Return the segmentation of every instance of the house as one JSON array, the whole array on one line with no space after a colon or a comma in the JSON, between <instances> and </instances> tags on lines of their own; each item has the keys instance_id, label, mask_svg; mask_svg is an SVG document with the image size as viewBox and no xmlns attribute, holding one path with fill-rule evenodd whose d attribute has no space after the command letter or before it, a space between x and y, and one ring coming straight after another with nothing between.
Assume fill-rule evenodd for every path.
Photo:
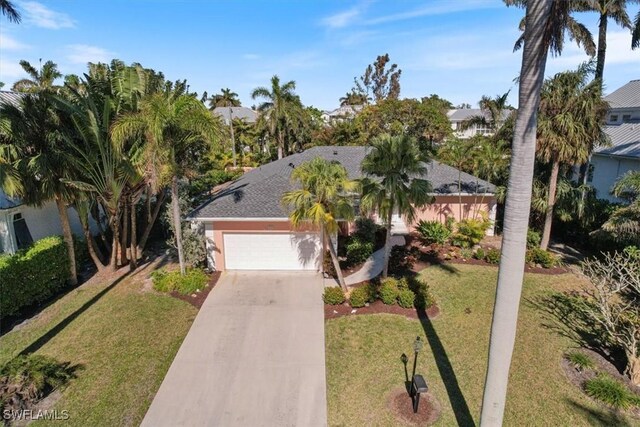
<instances>
[{"instance_id":1,"label":"house","mask_svg":"<svg viewBox=\"0 0 640 427\"><path fill-rule=\"evenodd\" d=\"M344 105L330 111L324 111L321 116L321 117L326 123L330 123L334 121L339 121L350 120L354 118L359 112L363 110L364 105Z\"/></svg>"},{"instance_id":2,"label":"house","mask_svg":"<svg viewBox=\"0 0 640 427\"><path fill-rule=\"evenodd\" d=\"M490 135L493 133L493 129L488 125L477 124L467 125L466 122L470 119L476 117L484 117L489 124L491 120L491 116L487 111L477 108L466 108L462 109L457 109L449 110L447 113L454 135L458 138L465 139L470 138L476 135ZM515 110L509 109L505 109L502 113L502 121L506 120L513 112Z\"/></svg>"},{"instance_id":3,"label":"house","mask_svg":"<svg viewBox=\"0 0 640 427\"><path fill-rule=\"evenodd\" d=\"M596 189L597 197L611 201L620 201L610 193L612 187L617 180L628 171L640 171L640 79L631 81L605 97L604 99L611 105L607 115L607 122L604 130L612 144L608 147L597 147L591 157L586 181Z\"/></svg>"},{"instance_id":4,"label":"house","mask_svg":"<svg viewBox=\"0 0 640 427\"><path fill-rule=\"evenodd\" d=\"M248 123L255 123L258 118L258 113L250 108L239 106L241 107L218 107L214 108L213 113L218 116L222 118L225 124L229 124L229 119L230 115L234 120L239 119L244 121Z\"/></svg>"},{"instance_id":5,"label":"house","mask_svg":"<svg viewBox=\"0 0 640 427\"><path fill-rule=\"evenodd\" d=\"M14 253L19 249L25 248L35 241L49 236L62 234L62 228L57 207L54 201L49 201L39 207L25 205L19 199L8 197L0 188L0 253ZM79 236L84 235L77 211L69 206L68 213L71 228L73 233Z\"/></svg>"},{"instance_id":6,"label":"house","mask_svg":"<svg viewBox=\"0 0 640 427\"><path fill-rule=\"evenodd\" d=\"M319 231L310 227L294 229L288 218L288 212L281 202L282 194L295 188L291 180L291 173L299 164L317 157L340 162L346 169L351 179L361 178L361 162L371 148L360 146L324 146L312 148L256 168L220 189L210 200L193 211L187 219L203 223L207 249L208 266L217 270L319 270L322 257L322 239ZM477 211L485 212L493 222L495 218L495 187L487 182L436 161L427 163L427 178L433 186L435 203L418 210L416 222L408 223L397 214L393 219L393 231L397 233L411 231L419 219L445 221L448 216L458 220L461 212L463 217ZM462 192L458 195L458 179L460 175Z\"/></svg>"}]
</instances>

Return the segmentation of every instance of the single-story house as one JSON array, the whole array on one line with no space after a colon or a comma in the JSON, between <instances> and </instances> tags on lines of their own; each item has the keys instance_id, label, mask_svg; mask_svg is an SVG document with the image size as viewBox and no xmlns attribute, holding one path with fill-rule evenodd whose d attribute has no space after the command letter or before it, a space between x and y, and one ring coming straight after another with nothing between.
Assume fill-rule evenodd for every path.
<instances>
[{"instance_id":1,"label":"single-story house","mask_svg":"<svg viewBox=\"0 0 640 427\"><path fill-rule=\"evenodd\" d=\"M217 107L213 109L213 113L218 116L228 125L230 118L243 120L248 123L255 123L258 118L258 113L250 108L240 106L238 107Z\"/></svg>"},{"instance_id":2,"label":"single-story house","mask_svg":"<svg viewBox=\"0 0 640 427\"><path fill-rule=\"evenodd\" d=\"M186 219L204 224L208 263L210 268L220 270L314 270L320 269L322 257L322 239L318 230L309 227L301 229L292 227L286 209L281 202L282 194L295 188L291 178L292 171L300 164L317 157L340 162L346 169L351 179L362 178L361 164L370 147L361 146L323 146L313 148L255 168L217 191L211 199L193 211ZM419 219L445 221L448 216L458 220L461 210L463 217L477 211L486 213L493 222L496 210L495 187L489 183L466 173L460 173L462 193L458 194L458 169L432 160L427 165L427 179L431 182L436 202L418 210L416 222L408 223L397 214L393 220L393 232L398 233L412 231Z\"/></svg>"}]
</instances>

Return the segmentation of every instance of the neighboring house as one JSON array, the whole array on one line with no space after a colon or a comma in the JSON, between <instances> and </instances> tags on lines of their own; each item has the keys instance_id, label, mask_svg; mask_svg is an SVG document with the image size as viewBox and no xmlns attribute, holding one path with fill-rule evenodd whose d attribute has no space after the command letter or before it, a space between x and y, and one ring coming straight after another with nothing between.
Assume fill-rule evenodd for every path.
<instances>
[{"instance_id":1,"label":"neighboring house","mask_svg":"<svg viewBox=\"0 0 640 427\"><path fill-rule=\"evenodd\" d=\"M223 187L208 201L193 211L187 219L204 223L208 263L209 267L219 270L316 270L320 268L323 253L320 233L312 228L294 229L289 220L287 211L281 202L282 194L295 188L291 180L292 170L302 163L317 157L339 161L347 170L351 179L361 178L361 163L370 148L357 146L325 146L311 148L307 150L264 165L246 173L237 180ZM448 216L458 220L461 197L463 217L477 211L486 213L493 222L495 218L495 187L491 184L465 173L461 173L462 191L460 198L457 192L459 171L454 168L432 160L427 166L428 172L426 177L434 188L435 203L418 210L416 222L421 219L445 222ZM398 233L414 230L415 223L407 224L404 219L397 215L393 219L393 232ZM346 230L351 227L341 227Z\"/></svg>"},{"instance_id":2,"label":"neighboring house","mask_svg":"<svg viewBox=\"0 0 640 427\"><path fill-rule=\"evenodd\" d=\"M640 80L632 80L604 98L610 104L605 131L610 140L611 146L596 148L591 156L587 180L597 191L597 197L613 201L621 201L610 194L612 187L617 180L628 171L640 171Z\"/></svg>"},{"instance_id":3,"label":"neighboring house","mask_svg":"<svg viewBox=\"0 0 640 427\"><path fill-rule=\"evenodd\" d=\"M230 110L231 112L231 116L234 120L236 119L240 119L248 123L255 123L258 118L258 113L250 108L239 106L241 107L218 107L214 108L213 113L221 117L225 123L225 124L229 124Z\"/></svg>"},{"instance_id":4,"label":"neighboring house","mask_svg":"<svg viewBox=\"0 0 640 427\"><path fill-rule=\"evenodd\" d=\"M0 253L13 253L28 246L33 242L48 236L63 234L57 208L54 201L50 201L39 207L27 206L18 199L9 197L0 189ZM77 213L71 206L68 210L70 225L73 233L79 236L83 235L82 227Z\"/></svg>"},{"instance_id":5,"label":"neighboring house","mask_svg":"<svg viewBox=\"0 0 640 427\"><path fill-rule=\"evenodd\" d=\"M364 107L364 105L345 105L331 111L324 111L321 117L326 123L330 123L334 121L352 120Z\"/></svg>"},{"instance_id":6,"label":"neighboring house","mask_svg":"<svg viewBox=\"0 0 640 427\"><path fill-rule=\"evenodd\" d=\"M488 112L478 108L469 108L467 109L454 109L448 111L447 116L449 119L455 136L462 139L470 138L476 135L491 135L493 132L490 126L477 124L470 125L466 125L466 122L473 117L484 117L488 122L492 119ZM512 112L513 110L506 109L508 110L503 110L502 120L506 120Z\"/></svg>"}]
</instances>

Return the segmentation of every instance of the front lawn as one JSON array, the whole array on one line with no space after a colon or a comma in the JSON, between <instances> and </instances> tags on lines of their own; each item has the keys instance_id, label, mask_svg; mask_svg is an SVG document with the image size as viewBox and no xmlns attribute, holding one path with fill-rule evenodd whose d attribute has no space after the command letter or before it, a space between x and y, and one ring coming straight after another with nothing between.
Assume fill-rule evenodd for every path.
<instances>
[{"instance_id":1,"label":"front lawn","mask_svg":"<svg viewBox=\"0 0 640 427\"><path fill-rule=\"evenodd\" d=\"M82 366L54 406L58 411L67 410L70 418L64 425L79 426L99 426L103 425L134 426L139 425L197 312L196 308L186 302L148 290L143 282L148 270L124 278L111 286L112 281L93 280L68 294L44 310L30 322L0 338L0 366L23 351L52 356L60 361Z\"/></svg>"},{"instance_id":2,"label":"front lawn","mask_svg":"<svg viewBox=\"0 0 640 427\"><path fill-rule=\"evenodd\" d=\"M433 393L442 406L442 414L437 425L478 425L488 350L488 342L497 273L495 268L459 264L428 268L421 273L438 301L442 312L436 320L422 322L401 316L384 314L343 317L326 321L328 409L329 424L333 426L372 425L402 425L389 411L387 398L393 391L404 387L405 375L400 356L404 352L410 356L409 375L412 361L412 342L418 334L426 343L420 355L417 372L424 375ZM579 285L577 277L570 274L555 275L526 274L516 347L513 360L504 425L548 425L567 426L592 425L635 425L638 421L624 420L593 402L570 384L562 370L561 361L563 353L575 344L547 327L553 320L537 305L542 297L554 291L563 291Z\"/></svg>"}]
</instances>

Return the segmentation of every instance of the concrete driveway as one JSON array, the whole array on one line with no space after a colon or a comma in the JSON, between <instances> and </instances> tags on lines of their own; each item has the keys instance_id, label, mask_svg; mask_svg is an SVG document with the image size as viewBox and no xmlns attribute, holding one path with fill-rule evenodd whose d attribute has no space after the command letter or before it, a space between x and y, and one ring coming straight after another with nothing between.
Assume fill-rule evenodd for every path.
<instances>
[{"instance_id":1,"label":"concrete driveway","mask_svg":"<svg viewBox=\"0 0 640 427\"><path fill-rule=\"evenodd\" d=\"M154 427L165 426L327 426L323 305L321 297L323 286L321 275L315 273L293 272L225 272L204 303L169 370L141 425Z\"/></svg>"}]
</instances>

